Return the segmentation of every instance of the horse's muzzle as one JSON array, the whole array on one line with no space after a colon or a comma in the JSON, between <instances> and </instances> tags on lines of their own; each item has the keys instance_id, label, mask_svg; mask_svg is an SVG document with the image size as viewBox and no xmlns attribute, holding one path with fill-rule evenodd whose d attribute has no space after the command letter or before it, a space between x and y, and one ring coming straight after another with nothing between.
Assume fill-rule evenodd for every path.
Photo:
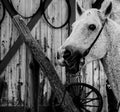
<instances>
[{"instance_id":1,"label":"horse's muzzle","mask_svg":"<svg viewBox=\"0 0 120 112\"><path fill-rule=\"evenodd\" d=\"M78 72L79 70L79 64L81 64L80 61L82 57L82 56L79 51L74 51L73 53L73 50L67 47L67 50L66 48L62 54L62 59L59 53L57 53L57 59L59 60L60 64L61 65L66 66L68 72L73 74Z\"/></svg>"}]
</instances>

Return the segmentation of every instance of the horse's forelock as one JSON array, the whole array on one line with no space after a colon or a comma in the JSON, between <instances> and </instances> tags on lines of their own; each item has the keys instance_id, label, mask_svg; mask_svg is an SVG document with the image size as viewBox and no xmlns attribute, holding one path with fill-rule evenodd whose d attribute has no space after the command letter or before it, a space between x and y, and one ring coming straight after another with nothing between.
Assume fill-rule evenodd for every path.
<instances>
[{"instance_id":1,"label":"horse's forelock","mask_svg":"<svg viewBox=\"0 0 120 112\"><path fill-rule=\"evenodd\" d=\"M99 9L97 12L97 14L98 16L102 24L104 23L102 22L104 22L106 18L105 17Z\"/></svg>"}]
</instances>

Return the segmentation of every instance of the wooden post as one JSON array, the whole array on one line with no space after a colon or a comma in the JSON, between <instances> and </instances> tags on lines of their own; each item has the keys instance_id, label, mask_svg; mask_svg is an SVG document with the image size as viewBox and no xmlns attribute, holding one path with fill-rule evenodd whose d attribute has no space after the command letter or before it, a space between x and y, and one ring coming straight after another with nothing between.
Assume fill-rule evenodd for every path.
<instances>
[{"instance_id":1,"label":"wooden post","mask_svg":"<svg viewBox=\"0 0 120 112\"><path fill-rule=\"evenodd\" d=\"M76 18L76 0L70 0L69 3L70 1L71 11L71 16L70 20L68 24L68 37L72 31L72 28L71 27L74 22L75 22ZM70 75L66 66L66 84L69 84L70 82Z\"/></svg>"},{"instance_id":2,"label":"wooden post","mask_svg":"<svg viewBox=\"0 0 120 112\"><path fill-rule=\"evenodd\" d=\"M76 2L77 1L73 0L68 1L70 2L71 8L71 17L68 25L69 29L68 32L68 34L69 36L72 30L71 27L73 23L76 19Z\"/></svg>"},{"instance_id":3,"label":"wooden post","mask_svg":"<svg viewBox=\"0 0 120 112\"><path fill-rule=\"evenodd\" d=\"M33 88L33 101L34 99L33 104L34 112L38 112L38 105L39 107L38 102L38 96L39 82L39 67L40 67L37 61L33 58L32 62L30 63L30 67L32 72L32 76Z\"/></svg>"},{"instance_id":4,"label":"wooden post","mask_svg":"<svg viewBox=\"0 0 120 112\"><path fill-rule=\"evenodd\" d=\"M62 99L63 98L65 89L60 80L53 66L49 60L42 51L41 48L40 44L38 44L38 43L32 36L29 29L28 28L22 19L17 15L15 17L14 15L13 21L16 27L19 31L20 32L21 32L24 38L22 38L26 41L25 42L29 47L35 59L39 64L41 68L44 73L45 77L46 75L49 80L51 85L51 86L53 90L54 91L59 103L61 103ZM73 102L72 101L71 97L69 95L67 91L64 99L64 100L62 104L63 109L64 107L65 112L79 112L77 108L75 107Z\"/></svg>"}]
</instances>

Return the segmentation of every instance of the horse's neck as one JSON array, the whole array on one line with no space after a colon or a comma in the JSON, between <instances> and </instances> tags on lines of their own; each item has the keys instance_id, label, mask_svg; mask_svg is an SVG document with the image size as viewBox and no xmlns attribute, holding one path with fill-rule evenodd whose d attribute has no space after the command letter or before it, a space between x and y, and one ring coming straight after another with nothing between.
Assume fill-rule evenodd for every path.
<instances>
[{"instance_id":1,"label":"horse's neck","mask_svg":"<svg viewBox=\"0 0 120 112\"><path fill-rule=\"evenodd\" d=\"M109 18L105 26L106 32L105 32L109 42L110 40L112 43L113 44L119 41L120 43L120 25L114 21L110 19Z\"/></svg>"},{"instance_id":2,"label":"horse's neck","mask_svg":"<svg viewBox=\"0 0 120 112\"><path fill-rule=\"evenodd\" d=\"M112 87L117 98L119 98L120 101L120 26L113 21L112 20L108 20L108 22L105 27L106 31L105 33L106 33L107 38L108 42L107 40L108 44L107 42L108 47L106 56L102 59L102 61L104 68L105 72Z\"/></svg>"}]
</instances>

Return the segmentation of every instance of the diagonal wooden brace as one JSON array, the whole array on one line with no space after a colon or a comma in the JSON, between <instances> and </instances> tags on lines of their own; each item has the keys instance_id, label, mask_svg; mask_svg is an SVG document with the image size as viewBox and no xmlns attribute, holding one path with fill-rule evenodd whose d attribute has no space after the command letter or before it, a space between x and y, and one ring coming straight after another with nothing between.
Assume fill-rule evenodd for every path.
<instances>
[{"instance_id":1,"label":"diagonal wooden brace","mask_svg":"<svg viewBox=\"0 0 120 112\"><path fill-rule=\"evenodd\" d=\"M50 61L45 55L42 51L42 49L40 45L32 36L29 29L26 25L23 20L20 16L17 15L12 18L14 19L12 19L15 25L18 30L23 36L25 38L23 38L26 44L30 49L34 57L39 64L41 68L44 73L45 76L49 79L50 83L51 86L59 102L59 104L62 100L63 94L64 96L64 91L65 89L60 80L53 66ZM66 93L65 98L62 104L63 109L64 107L65 112L79 112L78 109L77 109L72 101L72 100L68 93Z\"/></svg>"},{"instance_id":2,"label":"diagonal wooden brace","mask_svg":"<svg viewBox=\"0 0 120 112\"><path fill-rule=\"evenodd\" d=\"M21 34L17 39L16 41L5 56L0 63L0 76L1 74L4 70L12 58L23 43L24 42L22 38L23 38ZM30 32L32 30L35 25L41 17L43 13L48 6L51 2L53 0L47 0L45 6L41 6L36 15L32 17L30 21L27 25L28 28L29 26ZM7 10L11 17L12 18L17 14L16 11L11 8L11 5L10 5L8 0L1 0Z\"/></svg>"}]
</instances>

